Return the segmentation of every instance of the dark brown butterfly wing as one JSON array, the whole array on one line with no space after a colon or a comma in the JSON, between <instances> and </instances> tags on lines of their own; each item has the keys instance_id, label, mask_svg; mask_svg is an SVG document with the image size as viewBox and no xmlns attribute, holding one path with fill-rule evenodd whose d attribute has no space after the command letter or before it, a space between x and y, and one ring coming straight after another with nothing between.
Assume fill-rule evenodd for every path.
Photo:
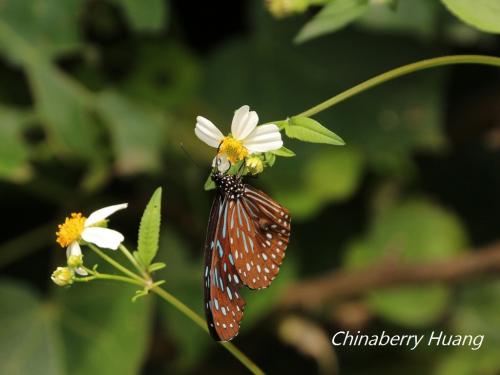
<instances>
[{"instance_id":1,"label":"dark brown butterfly wing","mask_svg":"<svg viewBox=\"0 0 500 375\"><path fill-rule=\"evenodd\" d=\"M241 281L250 288L255 289L268 287L279 272L279 268L284 258L290 235L290 223L291 219L288 210L276 202L265 193L246 184L244 193L229 210L229 227L231 252L234 258L236 268Z\"/></svg>"},{"instance_id":2,"label":"dark brown butterfly wing","mask_svg":"<svg viewBox=\"0 0 500 375\"><path fill-rule=\"evenodd\" d=\"M227 199L218 192L211 209L205 245L205 267L204 271L205 311L208 327L212 337L218 341L229 341L237 335L243 314L245 302L238 292L242 285L237 273L233 256L230 249L228 221L234 202Z\"/></svg>"}]
</instances>

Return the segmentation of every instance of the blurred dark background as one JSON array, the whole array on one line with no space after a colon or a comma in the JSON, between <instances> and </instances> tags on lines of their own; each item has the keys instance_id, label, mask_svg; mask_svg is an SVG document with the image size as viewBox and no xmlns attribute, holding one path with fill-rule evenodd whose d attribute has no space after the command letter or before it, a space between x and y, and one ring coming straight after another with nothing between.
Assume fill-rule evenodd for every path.
<instances>
[{"instance_id":1,"label":"blurred dark background","mask_svg":"<svg viewBox=\"0 0 500 375\"><path fill-rule=\"evenodd\" d=\"M126 243L133 249L142 210L157 185L165 189L160 259L168 265L156 277L166 280L165 288L202 314L202 249L212 193L202 190L214 152L194 137L195 116L203 114L228 132L233 110L246 103L259 113L261 122L279 120L298 113L374 75L416 60L450 54L500 54L500 38L466 26L434 1L401 0L395 12L379 4L344 29L301 43L294 43L295 34L319 11L316 7L286 19L274 18L262 2L105 1L0 0L0 211L3 216L0 233L0 374L137 373L233 374L246 372L239 363L170 305L150 297L131 303L133 288L101 282L58 288L49 280L52 270L65 263L65 253L55 242L56 226L72 211L88 213L107 205L129 201L129 209L112 217L112 227L126 234ZM234 343L269 373L408 374L498 374L500 370L500 283L497 276L485 273L450 284L440 282L399 286L325 299L319 304L309 304L306 297L292 305L283 302L298 286L319 275L340 270L361 270L394 255L401 263L416 264L452 260L498 241L500 206L500 70L473 64L423 71L386 83L323 112L315 118L347 141L344 147L301 143L285 138L285 145L296 152L296 158L282 158L254 182L292 211L293 235L280 275L268 290L246 293L247 308L241 332ZM485 334L485 342L479 351L464 347L375 348L330 346L331 336L342 328L366 333L423 334L442 330L449 334ZM181 141L196 164L180 150ZM98 262L88 253L86 264Z\"/></svg>"}]
</instances>

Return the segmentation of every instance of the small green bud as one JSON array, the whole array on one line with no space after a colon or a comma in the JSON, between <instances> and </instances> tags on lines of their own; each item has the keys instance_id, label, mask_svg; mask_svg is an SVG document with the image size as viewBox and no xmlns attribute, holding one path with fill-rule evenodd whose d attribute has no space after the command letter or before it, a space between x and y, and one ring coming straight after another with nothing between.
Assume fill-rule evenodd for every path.
<instances>
[{"instance_id":1,"label":"small green bud","mask_svg":"<svg viewBox=\"0 0 500 375\"><path fill-rule=\"evenodd\" d=\"M253 156L246 159L245 164L251 174L255 175L260 173L263 171L264 167L262 159L257 156Z\"/></svg>"},{"instance_id":2,"label":"small green bud","mask_svg":"<svg viewBox=\"0 0 500 375\"><path fill-rule=\"evenodd\" d=\"M51 278L53 282L59 286L64 286L71 285L73 282L74 277L74 273L70 268L66 267L57 267L57 268L52 274Z\"/></svg>"},{"instance_id":3,"label":"small green bud","mask_svg":"<svg viewBox=\"0 0 500 375\"><path fill-rule=\"evenodd\" d=\"M79 254L81 255L72 255L68 258L67 263L68 267L72 268L76 268L82 266L83 264L83 254Z\"/></svg>"}]
</instances>

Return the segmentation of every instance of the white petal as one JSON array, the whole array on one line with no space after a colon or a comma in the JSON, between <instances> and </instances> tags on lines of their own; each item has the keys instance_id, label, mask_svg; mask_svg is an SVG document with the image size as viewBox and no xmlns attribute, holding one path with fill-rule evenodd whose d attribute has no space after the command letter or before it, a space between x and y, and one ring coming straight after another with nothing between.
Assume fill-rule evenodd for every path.
<instances>
[{"instance_id":1,"label":"white petal","mask_svg":"<svg viewBox=\"0 0 500 375\"><path fill-rule=\"evenodd\" d=\"M67 249L66 253L68 260L70 256L78 256L82 254L80 246L78 242L77 241L73 241L67 248Z\"/></svg>"},{"instance_id":2,"label":"white petal","mask_svg":"<svg viewBox=\"0 0 500 375\"><path fill-rule=\"evenodd\" d=\"M224 153L220 155L216 156L213 160L212 166L214 167L217 166L218 170L223 173L227 172L231 166L231 164Z\"/></svg>"},{"instance_id":3,"label":"white petal","mask_svg":"<svg viewBox=\"0 0 500 375\"><path fill-rule=\"evenodd\" d=\"M244 142L244 146L252 153L257 152L265 152L279 149L283 146L283 142L281 138L281 134L278 127L273 124L268 124L259 126L246 138Z\"/></svg>"},{"instance_id":4,"label":"white petal","mask_svg":"<svg viewBox=\"0 0 500 375\"><path fill-rule=\"evenodd\" d=\"M197 122L195 128L195 133L197 137L211 147L218 148L221 142L224 137L220 130L209 120L201 116L197 116Z\"/></svg>"},{"instance_id":5,"label":"white petal","mask_svg":"<svg viewBox=\"0 0 500 375\"><path fill-rule=\"evenodd\" d=\"M89 227L104 220L112 214L119 210L121 210L127 208L128 204L126 203L122 203L124 204L120 204L106 207L98 210L90 214L88 218L86 219L84 227Z\"/></svg>"},{"instance_id":6,"label":"white petal","mask_svg":"<svg viewBox=\"0 0 500 375\"><path fill-rule=\"evenodd\" d=\"M250 111L249 105L245 105L236 110L232 120L231 131L232 135L235 139L242 140L244 139L254 130L258 123L258 114L254 111Z\"/></svg>"},{"instance_id":7,"label":"white petal","mask_svg":"<svg viewBox=\"0 0 500 375\"><path fill-rule=\"evenodd\" d=\"M85 228L82 234L82 239L86 241L94 244L102 248L106 248L116 250L124 239L123 235L117 231L106 228L96 227L92 227L88 228Z\"/></svg>"},{"instance_id":8,"label":"white petal","mask_svg":"<svg viewBox=\"0 0 500 375\"><path fill-rule=\"evenodd\" d=\"M79 267L75 269L75 272L79 274L80 275L84 276L88 275L87 271L83 268L81 267Z\"/></svg>"}]
</instances>

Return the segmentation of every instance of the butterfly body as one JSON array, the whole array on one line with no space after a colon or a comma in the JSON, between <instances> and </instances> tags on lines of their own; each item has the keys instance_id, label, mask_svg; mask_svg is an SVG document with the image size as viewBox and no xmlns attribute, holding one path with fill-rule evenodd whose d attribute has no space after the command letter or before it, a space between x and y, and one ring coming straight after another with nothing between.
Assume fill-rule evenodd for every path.
<instances>
[{"instance_id":1,"label":"butterfly body","mask_svg":"<svg viewBox=\"0 0 500 375\"><path fill-rule=\"evenodd\" d=\"M245 306L245 302L238 292L244 285L254 290L268 287L277 275L288 244L290 232L290 216L288 210L280 205L266 194L250 185L244 183L241 177L214 171L212 178L217 188L216 196L211 210L205 245L205 271L204 275L205 293L205 309L208 326L211 334L217 341L228 341L237 335Z\"/></svg>"}]
</instances>

